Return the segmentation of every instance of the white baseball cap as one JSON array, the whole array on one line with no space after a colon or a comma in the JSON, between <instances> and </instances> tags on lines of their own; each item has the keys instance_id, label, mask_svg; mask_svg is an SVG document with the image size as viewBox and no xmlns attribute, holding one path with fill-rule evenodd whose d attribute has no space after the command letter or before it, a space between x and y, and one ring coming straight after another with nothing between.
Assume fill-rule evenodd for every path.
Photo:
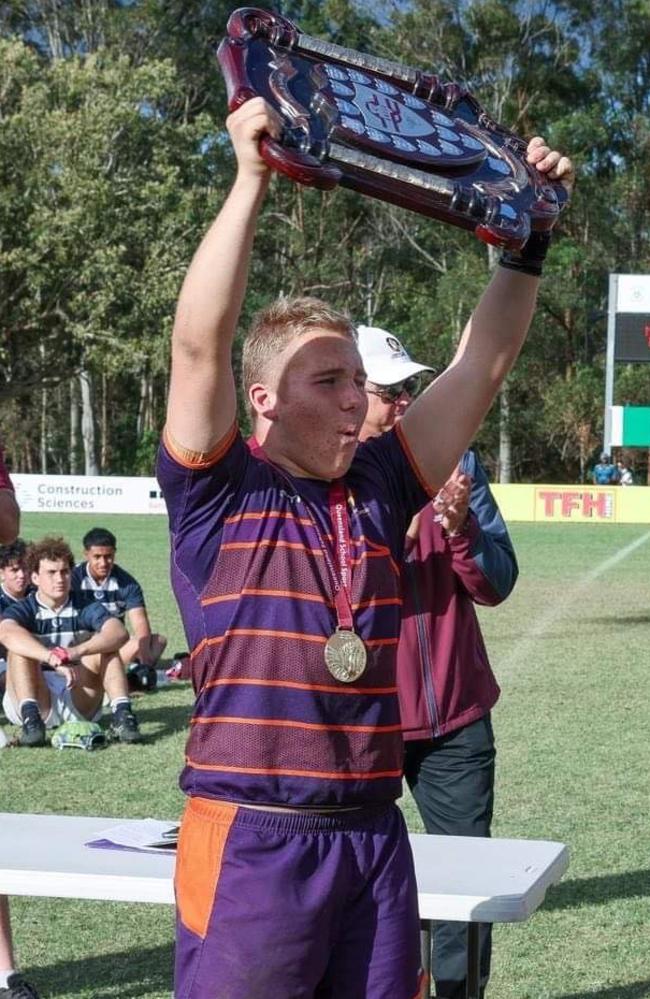
<instances>
[{"instance_id":1,"label":"white baseball cap","mask_svg":"<svg viewBox=\"0 0 650 999\"><path fill-rule=\"evenodd\" d=\"M358 347L369 381L379 386L390 385L400 382L416 374L435 370L428 366L417 363L412 360L400 341L395 335L381 328L357 325Z\"/></svg>"}]
</instances>

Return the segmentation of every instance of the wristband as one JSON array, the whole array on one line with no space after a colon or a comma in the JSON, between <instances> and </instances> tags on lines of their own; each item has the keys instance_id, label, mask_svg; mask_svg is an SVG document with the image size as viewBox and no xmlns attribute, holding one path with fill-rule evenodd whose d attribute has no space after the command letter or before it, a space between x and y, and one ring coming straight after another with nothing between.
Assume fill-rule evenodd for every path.
<instances>
[{"instance_id":1,"label":"wristband","mask_svg":"<svg viewBox=\"0 0 650 999\"><path fill-rule=\"evenodd\" d=\"M505 250L502 254L499 261L500 266L517 271L539 277L542 273L543 265L550 244L551 236L550 230L544 231L533 231L522 249L517 251L511 251Z\"/></svg>"},{"instance_id":2,"label":"wristband","mask_svg":"<svg viewBox=\"0 0 650 999\"><path fill-rule=\"evenodd\" d=\"M55 647L49 651L58 659L60 665L68 665L71 661L70 656L66 648L60 647Z\"/></svg>"}]
</instances>

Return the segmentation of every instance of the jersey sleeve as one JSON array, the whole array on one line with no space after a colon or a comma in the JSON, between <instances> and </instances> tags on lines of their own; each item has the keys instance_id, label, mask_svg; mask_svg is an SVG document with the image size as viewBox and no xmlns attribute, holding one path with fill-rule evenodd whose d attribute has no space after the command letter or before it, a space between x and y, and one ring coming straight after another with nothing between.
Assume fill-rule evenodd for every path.
<instances>
[{"instance_id":1,"label":"jersey sleeve","mask_svg":"<svg viewBox=\"0 0 650 999\"><path fill-rule=\"evenodd\" d=\"M401 558L407 528L415 514L423 508L430 498L430 492L420 476L401 435L394 429L377 438L373 438L360 445L355 462L372 485L376 496L382 496L390 511L390 522L393 528L392 548L395 555Z\"/></svg>"},{"instance_id":2,"label":"jersey sleeve","mask_svg":"<svg viewBox=\"0 0 650 999\"><path fill-rule=\"evenodd\" d=\"M129 611L134 609L146 607L144 595L142 588L138 581L125 570L121 569L118 579L125 605L125 610Z\"/></svg>"},{"instance_id":3,"label":"jersey sleeve","mask_svg":"<svg viewBox=\"0 0 650 999\"><path fill-rule=\"evenodd\" d=\"M35 633L36 629L36 620L34 610L31 599L27 598L22 600L16 601L11 604L3 610L1 615L2 619L11 619L31 633Z\"/></svg>"},{"instance_id":4,"label":"jersey sleeve","mask_svg":"<svg viewBox=\"0 0 650 999\"><path fill-rule=\"evenodd\" d=\"M200 591L208 578L218 550L219 539L224 521L233 508L239 487L244 479L251 457L250 452L234 424L227 436L208 454L187 453L166 434L160 446L157 463L157 476L167 507L172 543L172 557L181 573L187 577L195 591Z\"/></svg>"},{"instance_id":5,"label":"jersey sleeve","mask_svg":"<svg viewBox=\"0 0 650 999\"><path fill-rule=\"evenodd\" d=\"M505 523L490 488L488 479L484 469L474 452L470 450L462 458L460 464L461 471L471 476L470 511L467 530L449 540L453 558L453 569L471 597L478 603L495 605L508 597L515 585L518 575L518 566L515 551Z\"/></svg>"}]
</instances>

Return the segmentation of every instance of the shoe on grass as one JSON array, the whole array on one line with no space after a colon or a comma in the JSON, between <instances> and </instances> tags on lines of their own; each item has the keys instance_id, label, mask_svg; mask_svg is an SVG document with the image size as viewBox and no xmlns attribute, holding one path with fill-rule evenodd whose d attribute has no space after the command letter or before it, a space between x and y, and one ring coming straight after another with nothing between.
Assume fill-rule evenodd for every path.
<instances>
[{"instance_id":1,"label":"shoe on grass","mask_svg":"<svg viewBox=\"0 0 650 999\"><path fill-rule=\"evenodd\" d=\"M40 999L39 995L35 988L27 982L20 973L15 973L9 976L6 987L0 987L0 999Z\"/></svg>"},{"instance_id":2,"label":"shoe on grass","mask_svg":"<svg viewBox=\"0 0 650 999\"><path fill-rule=\"evenodd\" d=\"M18 739L19 745L29 747L39 747L44 746L46 742L45 733L45 725L42 719L38 713L34 712L26 715L23 719L21 732ZM0 997L2 996L2 992L0 992Z\"/></svg>"},{"instance_id":3,"label":"shoe on grass","mask_svg":"<svg viewBox=\"0 0 650 999\"><path fill-rule=\"evenodd\" d=\"M142 742L143 738L140 732L137 719L129 705L118 709L113 715L110 726L110 734L119 741L125 743L133 744Z\"/></svg>"}]
</instances>

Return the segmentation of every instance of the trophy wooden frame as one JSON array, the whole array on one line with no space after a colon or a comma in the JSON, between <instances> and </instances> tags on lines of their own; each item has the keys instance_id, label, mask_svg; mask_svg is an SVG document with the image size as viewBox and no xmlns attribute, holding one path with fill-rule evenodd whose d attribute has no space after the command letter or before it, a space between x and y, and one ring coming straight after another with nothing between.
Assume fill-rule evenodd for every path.
<instances>
[{"instance_id":1,"label":"trophy wooden frame","mask_svg":"<svg viewBox=\"0 0 650 999\"><path fill-rule=\"evenodd\" d=\"M527 142L493 120L469 92L455 83L442 83L435 75L334 45L303 33L287 18L259 8L241 8L232 14L217 54L226 82L231 112L253 97L262 96L280 115L284 126L280 141L265 136L259 147L266 163L295 181L329 191L338 184L474 232L482 241L514 250L522 248L533 230L549 230L555 223L568 196L561 184L551 182L526 161Z\"/></svg>"}]
</instances>

